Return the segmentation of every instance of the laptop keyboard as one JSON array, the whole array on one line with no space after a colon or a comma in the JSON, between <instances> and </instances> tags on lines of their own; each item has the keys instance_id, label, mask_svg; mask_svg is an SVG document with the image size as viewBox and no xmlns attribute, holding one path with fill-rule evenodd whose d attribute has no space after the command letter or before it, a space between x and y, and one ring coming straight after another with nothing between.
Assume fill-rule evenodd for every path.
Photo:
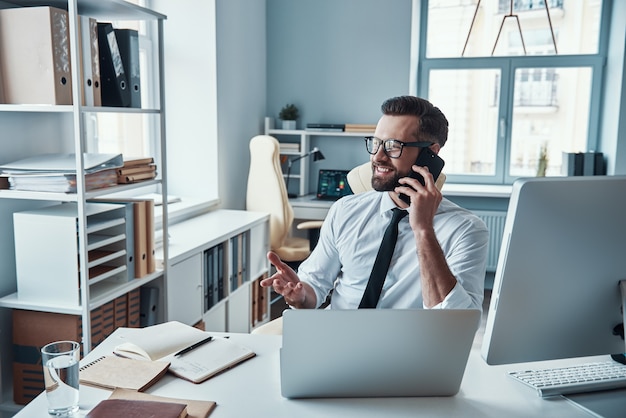
<instances>
[{"instance_id":1,"label":"laptop keyboard","mask_svg":"<svg viewBox=\"0 0 626 418\"><path fill-rule=\"evenodd\" d=\"M626 388L626 365L621 364L614 361L587 363L569 367L508 372L509 376L520 382L537 390L539 396L544 397L587 392L620 388Z\"/></svg>"}]
</instances>

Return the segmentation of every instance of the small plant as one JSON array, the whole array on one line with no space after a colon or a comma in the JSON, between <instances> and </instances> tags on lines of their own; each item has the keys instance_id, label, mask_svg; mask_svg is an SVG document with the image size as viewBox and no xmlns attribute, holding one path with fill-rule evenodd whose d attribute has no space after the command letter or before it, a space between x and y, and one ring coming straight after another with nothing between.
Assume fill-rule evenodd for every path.
<instances>
[{"instance_id":1,"label":"small plant","mask_svg":"<svg viewBox=\"0 0 626 418\"><path fill-rule=\"evenodd\" d=\"M282 120L292 120L294 121L298 119L299 115L299 109L293 104L286 104L281 110L279 114L279 118Z\"/></svg>"}]
</instances>

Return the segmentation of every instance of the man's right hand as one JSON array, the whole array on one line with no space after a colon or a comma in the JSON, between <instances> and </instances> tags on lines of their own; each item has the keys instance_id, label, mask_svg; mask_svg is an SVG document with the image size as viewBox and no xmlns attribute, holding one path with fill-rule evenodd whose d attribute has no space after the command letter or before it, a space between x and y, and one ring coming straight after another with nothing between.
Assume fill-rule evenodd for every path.
<instances>
[{"instance_id":1,"label":"man's right hand","mask_svg":"<svg viewBox=\"0 0 626 418\"><path fill-rule=\"evenodd\" d=\"M304 283L302 283L294 270L282 261L278 255L271 250L267 255L268 259L276 268L276 273L270 277L265 279L260 282L261 286L266 287L272 286L275 292L283 296L287 304L296 308L306 308L307 296L307 291Z\"/></svg>"}]
</instances>

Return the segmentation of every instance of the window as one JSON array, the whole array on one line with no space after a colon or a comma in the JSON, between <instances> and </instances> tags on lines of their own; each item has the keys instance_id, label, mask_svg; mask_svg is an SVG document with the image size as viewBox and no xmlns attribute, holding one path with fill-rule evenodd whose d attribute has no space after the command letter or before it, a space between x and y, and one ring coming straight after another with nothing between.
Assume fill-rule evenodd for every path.
<instances>
[{"instance_id":1,"label":"window","mask_svg":"<svg viewBox=\"0 0 626 418\"><path fill-rule=\"evenodd\" d=\"M421 2L421 26L417 94L426 97L442 110L450 122L449 142L439 153L446 161L446 175L453 182L510 184L519 176L561 175L562 152L578 152L596 149L602 70L606 54L601 41L608 33L608 28L601 25L601 17L607 14L610 0L547 1L548 10L543 0L431 0Z\"/></svg>"}]
</instances>

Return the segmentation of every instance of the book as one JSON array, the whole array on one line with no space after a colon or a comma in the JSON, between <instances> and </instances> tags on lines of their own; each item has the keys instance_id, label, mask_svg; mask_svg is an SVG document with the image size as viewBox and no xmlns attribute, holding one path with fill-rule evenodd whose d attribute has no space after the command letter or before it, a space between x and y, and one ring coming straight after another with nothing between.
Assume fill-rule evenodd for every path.
<instances>
[{"instance_id":1,"label":"book","mask_svg":"<svg viewBox=\"0 0 626 418\"><path fill-rule=\"evenodd\" d=\"M138 391L144 391L160 379L167 371L170 363L162 361L147 361L111 356L103 356L83 366L79 370L79 378L80 384L82 384L109 389L123 388Z\"/></svg>"},{"instance_id":2,"label":"book","mask_svg":"<svg viewBox=\"0 0 626 418\"><path fill-rule=\"evenodd\" d=\"M126 159L123 162L123 167L126 168L140 166L148 166L154 164L154 158L152 157L140 157L136 158Z\"/></svg>"},{"instance_id":3,"label":"book","mask_svg":"<svg viewBox=\"0 0 626 418\"><path fill-rule=\"evenodd\" d=\"M318 130L322 129L329 130L338 130L343 131L345 127L345 124L322 123L321 123L307 123L306 128L308 130Z\"/></svg>"},{"instance_id":4,"label":"book","mask_svg":"<svg viewBox=\"0 0 626 418\"><path fill-rule=\"evenodd\" d=\"M376 124L346 124L345 127L345 131L348 132L359 132L372 133L374 132L376 128Z\"/></svg>"},{"instance_id":5,"label":"book","mask_svg":"<svg viewBox=\"0 0 626 418\"><path fill-rule=\"evenodd\" d=\"M254 352L248 348L234 343L225 338L213 337L209 341L182 355L177 355L178 352L206 340L209 335L205 332L177 321L170 321L165 323L143 328L126 337L127 341L115 347L113 351L116 355L138 359L165 361L171 362L169 370L172 374L195 383L200 383L210 378L255 356Z\"/></svg>"},{"instance_id":6,"label":"book","mask_svg":"<svg viewBox=\"0 0 626 418\"><path fill-rule=\"evenodd\" d=\"M143 400L117 399L106 399L99 402L86 416L86 418L111 418L115 417L134 418L145 418L149 417L170 418L183 418L187 417L187 408L186 404Z\"/></svg>"},{"instance_id":7,"label":"book","mask_svg":"<svg viewBox=\"0 0 626 418\"><path fill-rule=\"evenodd\" d=\"M108 399L120 399L143 400L150 400L162 402L167 402L182 403L187 405L187 418L207 418L216 406L216 401L199 400L183 399L160 396L124 389L115 389Z\"/></svg>"}]
</instances>

